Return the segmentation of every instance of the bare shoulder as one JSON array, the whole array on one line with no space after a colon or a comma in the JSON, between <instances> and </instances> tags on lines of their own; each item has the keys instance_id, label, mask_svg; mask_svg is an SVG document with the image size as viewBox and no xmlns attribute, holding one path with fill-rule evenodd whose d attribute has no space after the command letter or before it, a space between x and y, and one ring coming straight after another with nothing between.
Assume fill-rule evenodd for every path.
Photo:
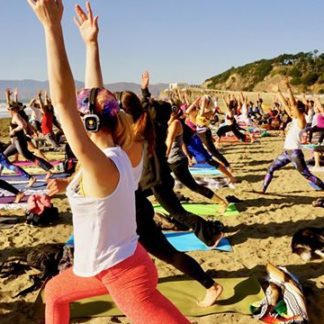
<instances>
[{"instance_id":1,"label":"bare shoulder","mask_svg":"<svg viewBox=\"0 0 324 324\"><path fill-rule=\"evenodd\" d=\"M139 141L133 143L133 144L126 152L131 162L132 166L132 167L136 167L141 162L143 154L143 142L137 142Z\"/></svg>"}]
</instances>

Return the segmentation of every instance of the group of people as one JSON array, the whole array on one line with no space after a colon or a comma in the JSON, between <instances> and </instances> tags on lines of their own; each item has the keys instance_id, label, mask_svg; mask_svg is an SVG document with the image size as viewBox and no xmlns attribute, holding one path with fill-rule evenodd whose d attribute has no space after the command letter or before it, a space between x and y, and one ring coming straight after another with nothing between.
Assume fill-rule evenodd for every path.
<instances>
[{"instance_id":1,"label":"group of people","mask_svg":"<svg viewBox=\"0 0 324 324\"><path fill-rule=\"evenodd\" d=\"M211 248L216 246L224 236L224 226L221 222L207 220L184 209L174 190L175 181L171 174L191 190L220 205L220 214L226 210L228 201L207 187L196 182L188 168L194 163L207 163L221 172L228 180L230 186L237 182L229 162L219 149L222 137L231 132L241 141L254 141L254 136L242 129L241 122L247 126L260 124L264 117L261 97L255 105L242 94L223 98L225 105L224 124L219 125L215 139L211 129L221 112L216 101L206 94L190 100L188 92L182 92L177 89L169 95L168 100L152 99L149 89L149 72L144 72L141 79L142 99L130 91L114 94L104 88L98 39L98 16L94 17L90 4L86 3L86 11L77 5L75 9L75 22L86 47L85 88L76 92L74 81L65 47L61 22L63 11L62 0L27 1L44 28L47 56L48 75L51 100L46 94L44 103L40 92L30 103L33 112L30 117L24 115L17 99L12 101L7 91L8 108L12 117L10 127L10 144L0 155L1 168L6 168L28 179L28 186L32 186L37 180L22 168L10 162L7 157L18 153L47 172L49 196L66 191L73 215L74 250L74 266L48 281L45 288L46 323L69 324L69 304L75 300L109 293L117 305L132 323L190 323L177 308L157 290L157 270L147 252L172 265L201 284L206 290L205 297L199 302L202 307L213 305L222 293L223 289L192 257L175 249L168 241L154 221L154 210L148 196L153 195L159 203L172 217L186 228L191 229L198 238ZM279 91L281 104L292 121L286 137L284 152L270 167L264 181L263 194L267 190L275 171L291 162L305 178L324 190L324 183L309 172L301 148L301 133L306 128L305 105L294 97L288 84L289 100ZM78 170L73 177L65 179L50 179L53 167L39 152L33 140L40 131L53 148L58 149L58 143L53 131L53 124L64 135L78 161ZM323 107L318 104L320 110L316 125L310 125L309 133L322 131ZM14 193L18 203L24 195L2 179L0 187Z\"/></svg>"}]
</instances>

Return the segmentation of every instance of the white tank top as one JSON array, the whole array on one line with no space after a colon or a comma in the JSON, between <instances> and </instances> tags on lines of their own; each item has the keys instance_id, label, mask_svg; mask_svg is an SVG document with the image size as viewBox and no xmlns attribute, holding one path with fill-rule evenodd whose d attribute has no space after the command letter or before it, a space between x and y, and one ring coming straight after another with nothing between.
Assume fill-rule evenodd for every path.
<instances>
[{"instance_id":1,"label":"white tank top","mask_svg":"<svg viewBox=\"0 0 324 324\"><path fill-rule=\"evenodd\" d=\"M289 129L288 130L285 141L284 145L284 149L286 150L290 150L299 149L301 148L300 141L301 143L301 136L303 132L303 128L302 130L298 125L298 119L294 118L290 124L288 126Z\"/></svg>"},{"instance_id":2,"label":"white tank top","mask_svg":"<svg viewBox=\"0 0 324 324\"><path fill-rule=\"evenodd\" d=\"M82 170L78 173L67 188L67 194L71 207L73 216L74 238L74 248L75 248L73 272L77 275L83 277L88 277L96 275L102 271L111 267L119 263L134 254L137 244L138 237L136 233L135 202L135 196L134 192L137 188L137 184L134 180L134 171L127 155L120 147L114 147L103 150L106 155L113 161L119 172L119 181L114 192L104 198L96 198L80 196L77 190Z\"/></svg>"}]
</instances>

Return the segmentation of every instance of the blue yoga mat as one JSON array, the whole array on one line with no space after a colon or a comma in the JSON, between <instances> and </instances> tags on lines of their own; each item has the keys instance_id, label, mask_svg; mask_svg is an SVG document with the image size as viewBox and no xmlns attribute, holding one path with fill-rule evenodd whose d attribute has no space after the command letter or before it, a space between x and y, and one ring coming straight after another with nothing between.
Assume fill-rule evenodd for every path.
<instances>
[{"instance_id":1,"label":"blue yoga mat","mask_svg":"<svg viewBox=\"0 0 324 324\"><path fill-rule=\"evenodd\" d=\"M191 174L196 175L208 174L209 175L221 175L221 173L219 170L212 166L206 163L199 163L195 164L191 167L189 169L191 173Z\"/></svg>"},{"instance_id":2,"label":"blue yoga mat","mask_svg":"<svg viewBox=\"0 0 324 324\"><path fill-rule=\"evenodd\" d=\"M208 251L212 249L206 245L195 236L193 232L163 232L167 239L177 250L182 252L195 251ZM226 252L231 252L232 248L228 239L227 238L223 238L215 249ZM66 245L74 246L74 238L73 233L66 242Z\"/></svg>"},{"instance_id":3,"label":"blue yoga mat","mask_svg":"<svg viewBox=\"0 0 324 324\"><path fill-rule=\"evenodd\" d=\"M193 232L163 232L169 242L179 251L184 252L201 250L199 251L208 251L212 249L206 245L201 241L197 238ZM213 248L221 251L230 252L233 250L228 239L224 237L220 242L217 247Z\"/></svg>"}]
</instances>

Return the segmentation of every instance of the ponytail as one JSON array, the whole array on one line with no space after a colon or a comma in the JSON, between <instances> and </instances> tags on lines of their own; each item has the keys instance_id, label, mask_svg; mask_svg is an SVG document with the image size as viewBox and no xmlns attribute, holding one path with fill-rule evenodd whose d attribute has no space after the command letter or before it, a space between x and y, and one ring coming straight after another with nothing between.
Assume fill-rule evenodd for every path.
<instances>
[{"instance_id":1,"label":"ponytail","mask_svg":"<svg viewBox=\"0 0 324 324\"><path fill-rule=\"evenodd\" d=\"M130 116L128 115L123 111L119 111L119 112L116 117L116 123L114 128L112 132L112 136L115 144L119 145L122 149L126 151L127 150L131 147L134 141L134 137L131 120Z\"/></svg>"},{"instance_id":2,"label":"ponytail","mask_svg":"<svg viewBox=\"0 0 324 324\"><path fill-rule=\"evenodd\" d=\"M135 138L136 141L146 140L148 144L148 152L151 153L153 152L155 144L155 135L154 126L151 118L148 112L144 111L136 122L133 126L133 130Z\"/></svg>"}]
</instances>

